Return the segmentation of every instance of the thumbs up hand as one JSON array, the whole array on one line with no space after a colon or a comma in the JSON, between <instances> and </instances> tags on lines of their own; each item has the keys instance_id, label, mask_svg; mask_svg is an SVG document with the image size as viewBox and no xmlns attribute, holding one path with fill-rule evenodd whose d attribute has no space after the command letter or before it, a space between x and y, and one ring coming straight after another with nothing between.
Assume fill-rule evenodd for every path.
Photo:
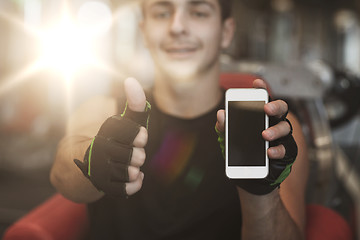
<instances>
[{"instance_id":1,"label":"thumbs up hand","mask_svg":"<svg viewBox=\"0 0 360 240\"><path fill-rule=\"evenodd\" d=\"M126 197L134 194L141 189L144 175L139 168L145 163L145 152L144 147L147 145L148 135L147 129L151 105L146 100L145 94L140 84L134 78L128 78L124 83L127 100L127 105L125 111L121 114L110 117L103 124L87 150L83 162L77 159L73 161L98 190L113 196Z\"/></svg>"}]
</instances>

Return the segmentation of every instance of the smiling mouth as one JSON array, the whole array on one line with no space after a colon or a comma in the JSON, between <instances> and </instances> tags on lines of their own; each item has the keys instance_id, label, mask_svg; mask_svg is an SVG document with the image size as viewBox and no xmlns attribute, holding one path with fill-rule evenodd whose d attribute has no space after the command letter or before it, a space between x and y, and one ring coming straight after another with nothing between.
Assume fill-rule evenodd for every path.
<instances>
[{"instance_id":1,"label":"smiling mouth","mask_svg":"<svg viewBox=\"0 0 360 240\"><path fill-rule=\"evenodd\" d=\"M174 58L187 58L192 56L197 50L197 48L192 46L169 46L163 48L166 53L170 56Z\"/></svg>"},{"instance_id":2,"label":"smiling mouth","mask_svg":"<svg viewBox=\"0 0 360 240\"><path fill-rule=\"evenodd\" d=\"M166 49L167 52L174 53L182 53L195 52L196 49L194 48L170 48Z\"/></svg>"},{"instance_id":3,"label":"smiling mouth","mask_svg":"<svg viewBox=\"0 0 360 240\"><path fill-rule=\"evenodd\" d=\"M168 48L170 49L165 49L165 51L167 54L169 56L174 59L187 59L191 57L195 54L196 50L196 48Z\"/></svg>"}]
</instances>

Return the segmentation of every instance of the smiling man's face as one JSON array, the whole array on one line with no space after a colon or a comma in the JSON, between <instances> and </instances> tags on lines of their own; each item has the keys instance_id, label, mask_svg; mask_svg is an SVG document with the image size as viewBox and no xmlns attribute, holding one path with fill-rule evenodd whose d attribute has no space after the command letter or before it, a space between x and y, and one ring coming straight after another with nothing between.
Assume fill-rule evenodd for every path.
<instances>
[{"instance_id":1,"label":"smiling man's face","mask_svg":"<svg viewBox=\"0 0 360 240\"><path fill-rule=\"evenodd\" d=\"M230 43L232 35L226 34L225 22L221 18L221 9L218 0L144 0L143 5L144 19L141 25L145 40L153 58L158 72L162 72L167 76L184 79L200 74L217 64L219 55L221 49L227 47Z\"/></svg>"}]
</instances>

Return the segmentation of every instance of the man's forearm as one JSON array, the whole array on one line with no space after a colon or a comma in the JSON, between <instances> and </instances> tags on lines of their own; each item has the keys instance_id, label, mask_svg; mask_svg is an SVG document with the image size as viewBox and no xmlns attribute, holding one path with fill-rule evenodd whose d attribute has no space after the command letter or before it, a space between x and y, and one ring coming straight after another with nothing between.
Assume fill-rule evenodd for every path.
<instances>
[{"instance_id":1,"label":"man's forearm","mask_svg":"<svg viewBox=\"0 0 360 240\"><path fill-rule=\"evenodd\" d=\"M91 139L84 137L75 137L67 137L62 140L59 145L55 160L50 173L50 180L53 186L62 194L67 198L73 201L81 203L86 203L95 201L102 197L103 193L99 192L92 184L82 173L72 160L77 159L83 161L84 154L90 143Z\"/></svg>"},{"instance_id":2,"label":"man's forearm","mask_svg":"<svg viewBox=\"0 0 360 240\"><path fill-rule=\"evenodd\" d=\"M242 231L242 239L247 240L257 239L255 240L266 239L268 240L273 239L279 240L286 239L290 240L304 239L303 234L300 230L299 226L297 226L285 208L279 195L279 191L277 189L269 194L261 196L252 195L239 188L238 189L241 205L243 222Z\"/></svg>"}]
</instances>

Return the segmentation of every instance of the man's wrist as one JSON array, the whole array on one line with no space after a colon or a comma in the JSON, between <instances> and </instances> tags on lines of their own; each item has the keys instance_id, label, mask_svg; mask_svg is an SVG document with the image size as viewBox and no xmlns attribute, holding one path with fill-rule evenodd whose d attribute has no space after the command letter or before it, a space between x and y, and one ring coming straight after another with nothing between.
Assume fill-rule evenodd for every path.
<instances>
[{"instance_id":1,"label":"man's wrist","mask_svg":"<svg viewBox=\"0 0 360 240\"><path fill-rule=\"evenodd\" d=\"M238 192L239 196L245 196L249 198L260 197L264 197L266 198L270 196L270 195L279 194L279 188L276 188L269 192L265 194L255 194L248 191L238 186L236 186L236 188Z\"/></svg>"}]
</instances>

